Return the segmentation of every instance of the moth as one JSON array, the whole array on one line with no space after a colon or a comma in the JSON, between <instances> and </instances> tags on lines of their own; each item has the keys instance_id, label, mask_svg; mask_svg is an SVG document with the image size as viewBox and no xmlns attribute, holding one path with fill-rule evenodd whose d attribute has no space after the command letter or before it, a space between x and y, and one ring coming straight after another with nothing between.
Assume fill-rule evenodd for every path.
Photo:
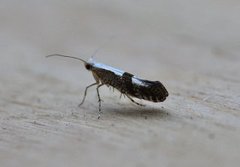
<instances>
[{"instance_id":1,"label":"moth","mask_svg":"<svg viewBox=\"0 0 240 167\"><path fill-rule=\"evenodd\" d=\"M58 54L52 54L45 57L52 57L56 56L60 57L64 57L78 60L84 63L85 67L88 71L91 71L94 78L96 82L92 84L91 84L85 88L84 96L79 106L81 106L84 102L87 95L87 92L90 87L96 86L96 88L98 99L99 106L98 113L98 119L100 118L101 110L101 102L102 102L99 91L99 88L105 85L109 87L112 87L116 89L122 94L126 96L128 98L134 103L140 106L144 106L145 105L139 103L132 99L135 98L142 99L153 102L163 102L167 97L169 95L167 90L161 82L157 81L152 81L141 79L137 77L132 74L101 63L99 63L95 61L91 58L87 61L77 57L69 56Z\"/></svg>"}]
</instances>

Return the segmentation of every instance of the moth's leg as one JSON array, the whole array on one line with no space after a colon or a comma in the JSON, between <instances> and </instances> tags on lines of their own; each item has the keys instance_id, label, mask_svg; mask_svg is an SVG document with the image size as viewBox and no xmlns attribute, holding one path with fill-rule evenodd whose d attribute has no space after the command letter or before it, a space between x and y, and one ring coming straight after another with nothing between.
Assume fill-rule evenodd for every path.
<instances>
[{"instance_id":1,"label":"moth's leg","mask_svg":"<svg viewBox=\"0 0 240 167\"><path fill-rule=\"evenodd\" d=\"M120 100L122 97L122 95L125 99L125 94L120 92Z\"/></svg>"},{"instance_id":2,"label":"moth's leg","mask_svg":"<svg viewBox=\"0 0 240 167\"><path fill-rule=\"evenodd\" d=\"M95 83L94 83L86 87L85 91L84 96L81 103L78 105L79 107L84 103L87 93L88 88L89 88L100 83L97 82Z\"/></svg>"},{"instance_id":3,"label":"moth's leg","mask_svg":"<svg viewBox=\"0 0 240 167\"><path fill-rule=\"evenodd\" d=\"M98 115L99 113L98 118L99 119L100 118L101 110L101 101L102 101L100 97L99 90L100 87L104 85L105 84L102 84L98 85L96 89L97 91L98 98L99 106L99 110Z\"/></svg>"},{"instance_id":4,"label":"moth's leg","mask_svg":"<svg viewBox=\"0 0 240 167\"><path fill-rule=\"evenodd\" d=\"M129 95L125 94L132 102L140 106L146 106L144 105L139 103L133 100Z\"/></svg>"}]
</instances>

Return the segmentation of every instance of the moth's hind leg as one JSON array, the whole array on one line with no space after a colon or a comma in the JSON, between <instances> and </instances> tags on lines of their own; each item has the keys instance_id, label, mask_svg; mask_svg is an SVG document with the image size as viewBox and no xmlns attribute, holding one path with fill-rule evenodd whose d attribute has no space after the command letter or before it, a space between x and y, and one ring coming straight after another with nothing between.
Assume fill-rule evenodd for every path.
<instances>
[{"instance_id":1,"label":"moth's hind leg","mask_svg":"<svg viewBox=\"0 0 240 167\"><path fill-rule=\"evenodd\" d=\"M102 102L99 92L99 88L105 84L101 84L99 85L98 85L96 89L97 91L98 98L99 106L99 111L98 114L99 112L98 118L99 120L101 113L101 102Z\"/></svg>"},{"instance_id":2,"label":"moth's hind leg","mask_svg":"<svg viewBox=\"0 0 240 167\"><path fill-rule=\"evenodd\" d=\"M89 87L90 89L90 87L100 84L97 82L95 83L94 83L86 87L85 90L84 96L81 103L78 105L80 107L84 102L87 95L87 91Z\"/></svg>"},{"instance_id":3,"label":"moth's hind leg","mask_svg":"<svg viewBox=\"0 0 240 167\"><path fill-rule=\"evenodd\" d=\"M141 104L133 100L129 95L125 94L132 102L140 106L146 106L143 104Z\"/></svg>"}]
</instances>

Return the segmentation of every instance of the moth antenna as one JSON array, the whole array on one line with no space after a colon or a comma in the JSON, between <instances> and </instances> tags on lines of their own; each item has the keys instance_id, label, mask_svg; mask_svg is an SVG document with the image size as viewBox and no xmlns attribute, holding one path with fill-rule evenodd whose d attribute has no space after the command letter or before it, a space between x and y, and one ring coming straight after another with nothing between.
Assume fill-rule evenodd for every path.
<instances>
[{"instance_id":1,"label":"moth antenna","mask_svg":"<svg viewBox=\"0 0 240 167\"><path fill-rule=\"evenodd\" d=\"M102 49L111 41L113 40L114 36L110 36L110 38L101 46L94 51L90 58L90 60L93 60L95 55Z\"/></svg>"},{"instance_id":2,"label":"moth antenna","mask_svg":"<svg viewBox=\"0 0 240 167\"><path fill-rule=\"evenodd\" d=\"M95 55L100 51L100 49L104 48L102 47L100 47L96 49L93 53L90 58L90 60L93 60Z\"/></svg>"},{"instance_id":3,"label":"moth antenna","mask_svg":"<svg viewBox=\"0 0 240 167\"><path fill-rule=\"evenodd\" d=\"M56 56L54 57L65 57L74 59L82 61L82 62L87 64L87 61L84 60L80 58L71 56L64 55L58 54L51 54L53 55L49 55L45 57L47 58Z\"/></svg>"}]
</instances>

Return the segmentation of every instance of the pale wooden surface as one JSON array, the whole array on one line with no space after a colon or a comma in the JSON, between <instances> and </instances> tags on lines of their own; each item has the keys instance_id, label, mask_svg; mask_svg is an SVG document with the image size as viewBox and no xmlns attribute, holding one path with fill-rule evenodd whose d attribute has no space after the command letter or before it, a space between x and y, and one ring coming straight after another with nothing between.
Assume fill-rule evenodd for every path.
<instances>
[{"instance_id":1,"label":"pale wooden surface","mask_svg":"<svg viewBox=\"0 0 240 167\"><path fill-rule=\"evenodd\" d=\"M212 0L196 1L185 0L179 1L94 1L66 2L54 1L50 2L30 1L0 1L0 47L1 53L0 70L0 162L2 167L9 166L116 166L217 166L239 166L240 160L240 62L239 54L240 48L239 42L240 36L240 1L216 1ZM101 89L101 94L104 101L103 106L103 113L101 119L97 121L97 99L95 89L91 89L83 107L77 107L83 95L85 87L94 81L91 74L85 70L82 64L73 61L54 58L46 60L45 55L53 53L59 53L82 57L88 59L94 50L103 45L105 45L96 56L97 60L122 69L147 79L159 80L165 84L171 96L163 103L155 104L141 101L148 106L144 108L136 106L125 99L119 100L119 93L110 91L106 88Z\"/></svg>"}]
</instances>

